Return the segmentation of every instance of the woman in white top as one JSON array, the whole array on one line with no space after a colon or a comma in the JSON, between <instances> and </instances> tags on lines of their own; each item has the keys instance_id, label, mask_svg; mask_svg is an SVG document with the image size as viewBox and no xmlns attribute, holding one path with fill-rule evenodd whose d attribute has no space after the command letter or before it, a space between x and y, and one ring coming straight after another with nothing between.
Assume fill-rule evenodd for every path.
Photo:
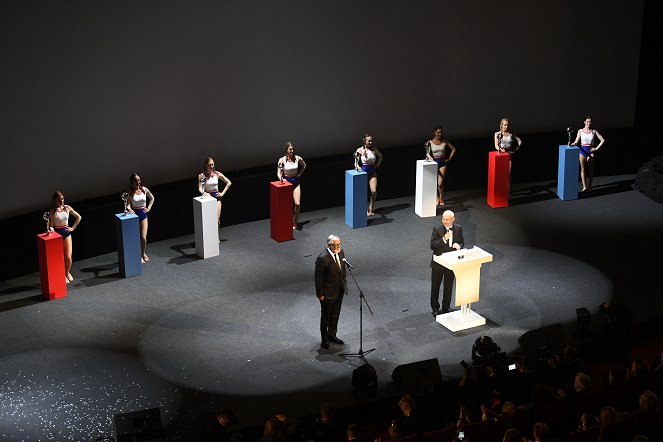
<instances>
[{"instance_id":1,"label":"woman in white top","mask_svg":"<svg viewBox=\"0 0 663 442\"><path fill-rule=\"evenodd\" d=\"M426 143L426 158L430 161L435 161L438 165L437 190L437 205L444 205L444 178L446 173L448 162L456 155L456 149L452 143L443 137L443 131L441 126L436 126L434 129L434 137Z\"/></svg>"},{"instance_id":2,"label":"woman in white top","mask_svg":"<svg viewBox=\"0 0 663 442\"><path fill-rule=\"evenodd\" d=\"M294 154L294 144L291 142L285 142L285 149L286 155L280 158L279 159L277 165L277 176L279 180L284 179L293 185L293 198L294 202L293 223L293 229L297 229L299 226L298 222L300 210L301 193L300 178L306 168L306 164L300 156Z\"/></svg>"},{"instance_id":3,"label":"woman in white top","mask_svg":"<svg viewBox=\"0 0 663 442\"><path fill-rule=\"evenodd\" d=\"M207 158L204 163L204 172L198 175L198 189L201 194L208 194L217 200L217 219L218 225L220 228L220 220L222 204L221 199L229 189L232 184L230 180L221 173L215 170L215 164L213 158ZM223 190L219 193L219 181L225 183Z\"/></svg>"},{"instance_id":4,"label":"woman in white top","mask_svg":"<svg viewBox=\"0 0 663 442\"><path fill-rule=\"evenodd\" d=\"M48 227L50 231L55 231L63 237L64 265L65 278L67 284L73 281L73 277L70 272L72 264L72 240L71 233L76 229L82 218L74 209L64 203L64 196L62 192L56 191L52 196L52 206L49 215ZM74 223L70 228L69 224L69 216L74 217Z\"/></svg>"},{"instance_id":5,"label":"woman in white top","mask_svg":"<svg viewBox=\"0 0 663 442\"><path fill-rule=\"evenodd\" d=\"M605 141L599 132L592 128L592 116L586 116L583 128L578 130L576 138L572 145L579 146L579 158L581 174L582 187L582 192L590 192L594 173L595 153L601 148ZM597 137L600 142L596 145Z\"/></svg>"},{"instance_id":6,"label":"woman in white top","mask_svg":"<svg viewBox=\"0 0 663 442\"><path fill-rule=\"evenodd\" d=\"M127 209L128 213L134 213L138 216L139 220L141 247L141 258L143 264L150 260L146 254L146 242L148 227L148 214L154 202L154 198L148 188L143 186L140 176L134 173L130 177L130 186L127 198Z\"/></svg>"},{"instance_id":7,"label":"woman in white top","mask_svg":"<svg viewBox=\"0 0 663 442\"><path fill-rule=\"evenodd\" d=\"M512 154L516 152L522 145L522 140L515 135L509 132L509 124L510 122L508 118L502 118L500 121L500 130L494 134L494 144L497 151L501 153L509 153L509 193L510 191L510 183L511 179L510 175L512 166Z\"/></svg>"},{"instance_id":8,"label":"woman in white top","mask_svg":"<svg viewBox=\"0 0 663 442\"><path fill-rule=\"evenodd\" d=\"M362 137L363 145L355 150L355 169L366 172L368 175L370 194L367 215L370 216L374 215L374 208L377 195L377 189L378 183L376 170L380 165L383 157L379 150L373 146L373 137L369 134L366 134Z\"/></svg>"},{"instance_id":9,"label":"woman in white top","mask_svg":"<svg viewBox=\"0 0 663 442\"><path fill-rule=\"evenodd\" d=\"M510 155L516 152L522 145L522 140L515 135L509 132L509 126L510 122L508 118L502 118L500 122L500 130L494 134L494 143L495 149L502 153L509 153ZM511 171L511 155L509 159L510 161L509 166L509 171Z\"/></svg>"}]
</instances>

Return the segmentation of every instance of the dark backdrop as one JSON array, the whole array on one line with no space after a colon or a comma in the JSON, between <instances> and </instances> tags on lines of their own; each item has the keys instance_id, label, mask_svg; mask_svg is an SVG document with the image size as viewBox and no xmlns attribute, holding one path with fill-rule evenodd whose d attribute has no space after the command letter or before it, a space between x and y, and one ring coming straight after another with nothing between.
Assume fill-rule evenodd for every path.
<instances>
[{"instance_id":1,"label":"dark backdrop","mask_svg":"<svg viewBox=\"0 0 663 442\"><path fill-rule=\"evenodd\" d=\"M500 117L509 116L516 132L527 140L514 171L514 183L556 178L556 145L565 141L564 127L580 125L586 111L593 113L597 124L615 150L630 155L600 160L598 173L634 173L654 148L654 128L642 129L653 117L641 110L660 99L659 32L653 26L661 7L655 2L600 1L531 3L518 1L492 6L477 2L335 2L333 6L303 2L244 2L232 5L203 1L185 5L178 2L3 3L6 69L2 72L2 185L7 191L0 215L12 261L3 267L0 280L37 270L35 234L44 229L40 214L48 207L51 192L59 187L85 219L75 234L75 260L115 250L112 214L121 210L119 197L131 172L139 172L158 198L150 223L150 242L192 232L190 197L195 196L195 175L209 153L234 184L224 203L223 225L268 218L268 183L273 177L283 141L293 140L309 165L303 184L303 211L343 204L342 173L352 165L351 153L364 130L372 131L386 158L380 173L379 199L410 195L414 192L414 165L434 124L442 123L460 151L447 180L449 190L485 186L485 156Z\"/></svg>"}]
</instances>

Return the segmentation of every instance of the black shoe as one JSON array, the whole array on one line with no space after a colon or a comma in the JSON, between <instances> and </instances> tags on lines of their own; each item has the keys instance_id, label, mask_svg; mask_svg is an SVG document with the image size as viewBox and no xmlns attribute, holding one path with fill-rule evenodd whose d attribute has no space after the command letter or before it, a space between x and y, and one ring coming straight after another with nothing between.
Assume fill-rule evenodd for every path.
<instances>
[{"instance_id":1,"label":"black shoe","mask_svg":"<svg viewBox=\"0 0 663 442\"><path fill-rule=\"evenodd\" d=\"M432 315L435 317L443 312L440 311L442 310L432 310Z\"/></svg>"},{"instance_id":2,"label":"black shoe","mask_svg":"<svg viewBox=\"0 0 663 442\"><path fill-rule=\"evenodd\" d=\"M324 349L329 349L330 347L329 341L322 341L321 343L321 347Z\"/></svg>"},{"instance_id":3,"label":"black shoe","mask_svg":"<svg viewBox=\"0 0 663 442\"><path fill-rule=\"evenodd\" d=\"M456 309L450 308L448 309L444 309L440 311L443 314L450 313L456 311Z\"/></svg>"},{"instance_id":4,"label":"black shoe","mask_svg":"<svg viewBox=\"0 0 663 442\"><path fill-rule=\"evenodd\" d=\"M344 345L344 341L336 337L331 337L330 339L329 337L329 342L340 345Z\"/></svg>"}]
</instances>

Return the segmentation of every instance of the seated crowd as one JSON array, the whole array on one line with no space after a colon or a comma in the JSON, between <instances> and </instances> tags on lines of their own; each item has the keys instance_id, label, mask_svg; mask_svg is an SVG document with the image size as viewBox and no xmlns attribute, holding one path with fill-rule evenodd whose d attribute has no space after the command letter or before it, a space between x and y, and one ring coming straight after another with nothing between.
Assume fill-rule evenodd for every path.
<instances>
[{"instance_id":1,"label":"seated crowd","mask_svg":"<svg viewBox=\"0 0 663 442\"><path fill-rule=\"evenodd\" d=\"M663 367L660 353L643 358L633 349L631 356L587 363L577 348L569 346L558 352L549 350L534 358L485 361L466 367L463 375L455 385L444 387L436 386L428 379L422 379L416 388L391 403L384 412L385 419L371 421L360 415L337 419L331 403L323 403L315 419L292 419L280 412L265 420L262 437L252 437L248 432L234 431L232 422L238 422L227 408L218 413L219 424L223 430L214 440L257 442L338 442L346 440L361 442L409 441L452 442L520 442L534 441L563 442L568 441L629 442L663 441L663 410L659 399L663 391ZM631 360L627 365L621 360Z\"/></svg>"}]
</instances>

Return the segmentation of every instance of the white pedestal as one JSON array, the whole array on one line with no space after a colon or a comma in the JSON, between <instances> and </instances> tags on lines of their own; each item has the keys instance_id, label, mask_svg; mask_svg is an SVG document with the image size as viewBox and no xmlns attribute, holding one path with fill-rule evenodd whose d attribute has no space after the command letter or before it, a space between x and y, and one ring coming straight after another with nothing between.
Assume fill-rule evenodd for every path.
<instances>
[{"instance_id":1,"label":"white pedestal","mask_svg":"<svg viewBox=\"0 0 663 442\"><path fill-rule=\"evenodd\" d=\"M456 279L456 306L461 306L461 310L448 313L437 316L436 321L453 332L486 324L485 319L470 309L471 303L479 301L480 281L480 272L481 264L492 261L493 256L476 246L471 249L462 249L432 257L439 264L454 271Z\"/></svg>"},{"instance_id":2,"label":"white pedestal","mask_svg":"<svg viewBox=\"0 0 663 442\"><path fill-rule=\"evenodd\" d=\"M421 217L430 217L436 215L437 203L437 180L438 166L435 161L417 160L416 165L416 180L415 203L415 213Z\"/></svg>"},{"instance_id":3,"label":"white pedestal","mask_svg":"<svg viewBox=\"0 0 663 442\"><path fill-rule=\"evenodd\" d=\"M205 259L219 255L219 243L216 199L210 196L198 197L193 198L194 225L196 254Z\"/></svg>"}]
</instances>

